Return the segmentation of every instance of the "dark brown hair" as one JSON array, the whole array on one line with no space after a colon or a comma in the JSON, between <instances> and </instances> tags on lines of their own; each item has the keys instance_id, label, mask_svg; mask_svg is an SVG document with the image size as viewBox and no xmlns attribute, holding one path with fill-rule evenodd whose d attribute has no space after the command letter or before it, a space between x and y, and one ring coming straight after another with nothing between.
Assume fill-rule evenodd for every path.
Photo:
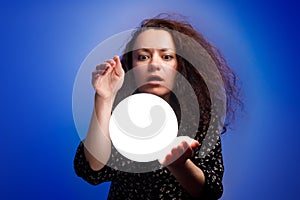
<instances>
[{"instance_id":1,"label":"dark brown hair","mask_svg":"<svg viewBox=\"0 0 300 200\"><path fill-rule=\"evenodd\" d=\"M126 72L132 69L132 49L136 39L140 33L150 28L155 29L163 29L167 31L172 35L176 48L176 53L178 64L178 72L186 78L192 87L197 97L200 117L197 127L198 125L202 132L206 130L213 113L211 109L212 104L210 96L210 92L204 79L202 74L200 74L196 67L191 64L188 60L192 57L199 57L200 53L195 45L195 40L197 45L206 51L206 57L209 57L217 68L223 82L226 96L226 119L222 133L226 132L226 128L234 119L235 113L238 108L242 106L242 102L240 98L240 91L236 75L228 65L226 61L218 49L205 39L203 35L196 31L191 24L182 19L178 20L178 15L161 14L156 17L142 21L140 27L133 33L133 37L127 44L124 55L123 55L121 60L123 68ZM195 102L178 102L174 94L170 103L176 113L178 118L180 118L180 109L194 109ZM176 90L183 92L186 90L180 82L176 82L174 88ZM185 35L187 37L179 37L175 34L178 33ZM213 81L215 77L208 77ZM190 52L187 54L184 52Z\"/></svg>"}]
</instances>

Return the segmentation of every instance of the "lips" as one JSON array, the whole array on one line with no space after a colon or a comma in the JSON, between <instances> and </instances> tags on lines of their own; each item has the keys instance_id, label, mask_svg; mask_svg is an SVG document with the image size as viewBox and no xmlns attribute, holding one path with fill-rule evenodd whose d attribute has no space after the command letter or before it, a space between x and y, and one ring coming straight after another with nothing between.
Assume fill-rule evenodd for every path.
<instances>
[{"instance_id":1,"label":"lips","mask_svg":"<svg viewBox=\"0 0 300 200\"><path fill-rule=\"evenodd\" d=\"M147 82L160 82L164 80L159 76L155 75L154 75L150 76L149 76L147 80Z\"/></svg>"}]
</instances>

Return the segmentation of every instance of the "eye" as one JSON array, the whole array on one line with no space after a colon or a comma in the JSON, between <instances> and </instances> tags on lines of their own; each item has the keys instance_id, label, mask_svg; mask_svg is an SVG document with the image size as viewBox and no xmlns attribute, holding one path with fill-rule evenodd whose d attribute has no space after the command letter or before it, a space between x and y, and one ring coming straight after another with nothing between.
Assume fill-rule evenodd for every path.
<instances>
[{"instance_id":1,"label":"eye","mask_svg":"<svg viewBox=\"0 0 300 200\"><path fill-rule=\"evenodd\" d=\"M142 55L138 55L138 60L140 61L144 61L150 58L148 57L150 56L146 55L140 54Z\"/></svg>"},{"instance_id":2,"label":"eye","mask_svg":"<svg viewBox=\"0 0 300 200\"><path fill-rule=\"evenodd\" d=\"M175 57L174 56L166 54L167 55L163 55L162 58L165 60L171 60Z\"/></svg>"}]
</instances>

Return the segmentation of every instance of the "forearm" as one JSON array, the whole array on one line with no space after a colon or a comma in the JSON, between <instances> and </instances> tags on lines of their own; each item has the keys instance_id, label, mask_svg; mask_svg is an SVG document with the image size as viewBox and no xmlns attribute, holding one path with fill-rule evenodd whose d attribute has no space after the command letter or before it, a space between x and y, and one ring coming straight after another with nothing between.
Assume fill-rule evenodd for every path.
<instances>
[{"instance_id":1,"label":"forearm","mask_svg":"<svg viewBox=\"0 0 300 200\"><path fill-rule=\"evenodd\" d=\"M174 175L177 180L182 186L191 196L195 197L199 197L203 194L203 190L205 183L205 178L204 174L201 169L194 164L190 159L187 159L185 163L178 165L174 166L170 165L167 167L172 174Z\"/></svg>"},{"instance_id":2,"label":"forearm","mask_svg":"<svg viewBox=\"0 0 300 200\"><path fill-rule=\"evenodd\" d=\"M84 142L85 147L84 151L86 158L90 165L93 170L98 170L102 169L105 164L106 164L110 157L111 151L111 143L109 133L109 121L111 114L113 102L114 98L108 99L104 99L96 95L95 96L95 105L87 135L87 136Z\"/></svg>"}]
</instances>

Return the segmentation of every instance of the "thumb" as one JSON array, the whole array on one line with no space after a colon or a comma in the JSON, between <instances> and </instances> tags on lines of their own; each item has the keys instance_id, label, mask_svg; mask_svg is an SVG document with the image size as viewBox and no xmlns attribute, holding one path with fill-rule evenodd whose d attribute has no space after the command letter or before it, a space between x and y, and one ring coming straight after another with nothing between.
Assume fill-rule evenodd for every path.
<instances>
[{"instance_id":1,"label":"thumb","mask_svg":"<svg viewBox=\"0 0 300 200\"><path fill-rule=\"evenodd\" d=\"M116 62L115 71L118 76L123 76L124 75L124 71L122 67L122 66L119 56L114 56L113 60Z\"/></svg>"},{"instance_id":2,"label":"thumb","mask_svg":"<svg viewBox=\"0 0 300 200\"><path fill-rule=\"evenodd\" d=\"M199 146L200 146L200 144L197 140L193 140L190 144L190 147L193 149Z\"/></svg>"},{"instance_id":3,"label":"thumb","mask_svg":"<svg viewBox=\"0 0 300 200\"><path fill-rule=\"evenodd\" d=\"M198 147L200 144L197 140L193 139L188 136L178 136L180 137L176 137L181 141L186 141L188 143L189 147L193 148L191 149Z\"/></svg>"}]
</instances>

